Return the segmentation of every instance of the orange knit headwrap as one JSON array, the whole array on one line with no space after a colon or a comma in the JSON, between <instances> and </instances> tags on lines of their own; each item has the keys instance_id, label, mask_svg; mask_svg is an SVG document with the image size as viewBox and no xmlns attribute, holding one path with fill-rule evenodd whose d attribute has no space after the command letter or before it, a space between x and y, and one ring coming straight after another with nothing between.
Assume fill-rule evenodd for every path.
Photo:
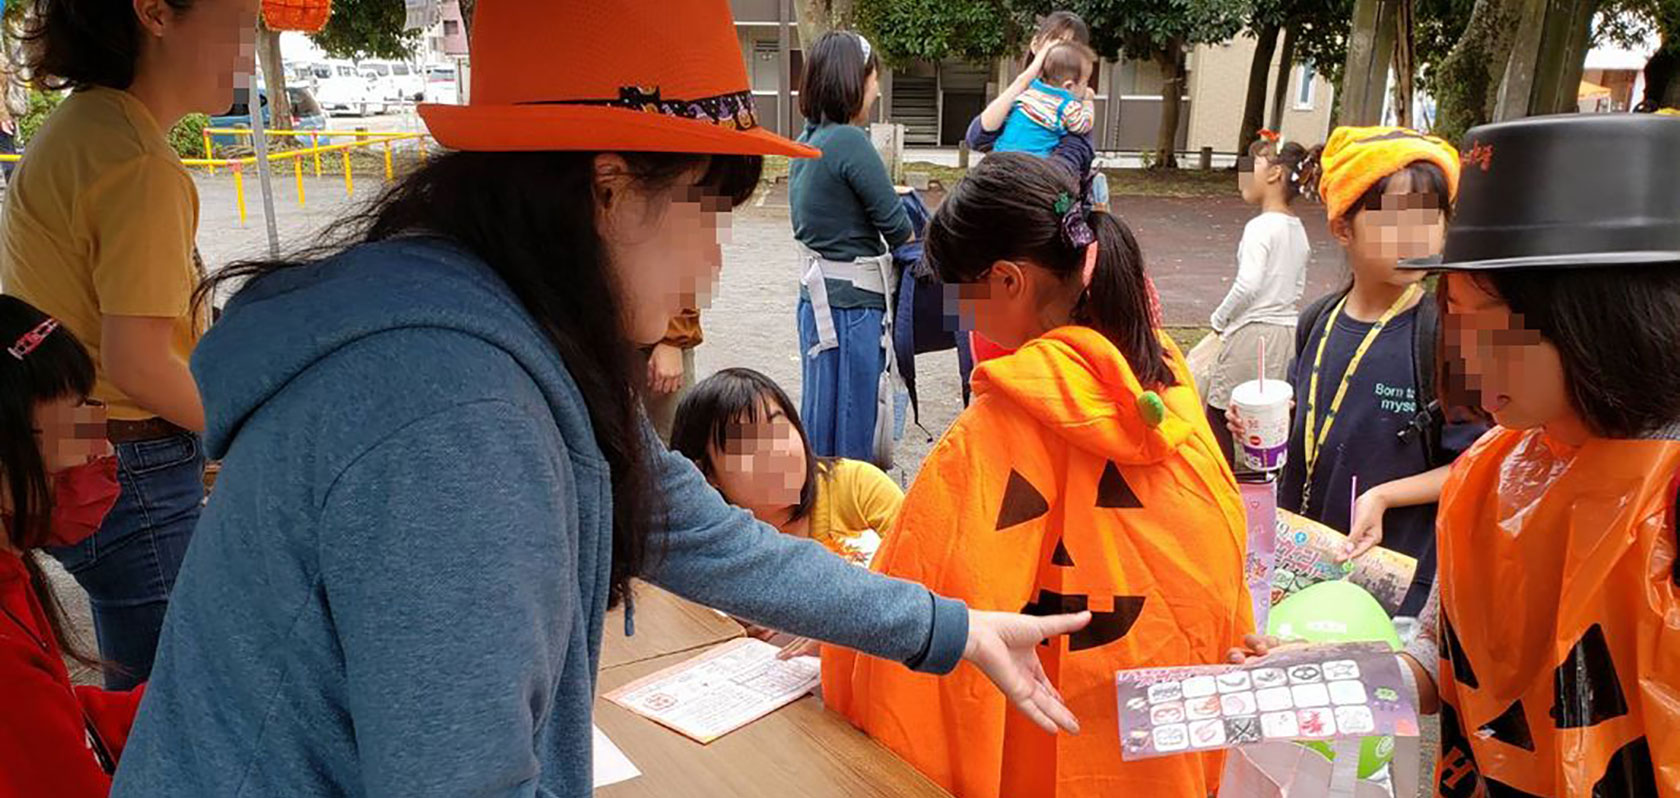
<instances>
[{"instance_id":1,"label":"orange knit headwrap","mask_svg":"<svg viewBox=\"0 0 1680 798\"><path fill-rule=\"evenodd\" d=\"M1330 221L1340 218L1377 182L1414 162L1423 161L1437 165L1446 175L1450 201L1456 198L1460 172L1459 152L1445 140L1405 128L1393 127L1339 127L1333 131L1321 154L1322 175L1319 181L1319 193L1325 203Z\"/></svg>"}]
</instances>

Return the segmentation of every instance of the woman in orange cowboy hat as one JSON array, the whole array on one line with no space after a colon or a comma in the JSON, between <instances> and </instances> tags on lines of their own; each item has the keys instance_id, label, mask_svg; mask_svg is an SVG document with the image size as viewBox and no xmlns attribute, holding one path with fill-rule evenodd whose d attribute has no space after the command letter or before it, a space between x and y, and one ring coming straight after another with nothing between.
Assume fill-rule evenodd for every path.
<instances>
[{"instance_id":1,"label":"woman in orange cowboy hat","mask_svg":"<svg viewBox=\"0 0 1680 798\"><path fill-rule=\"evenodd\" d=\"M870 574L728 507L687 459L663 449L639 410L641 364L634 347L660 339L670 317L705 294L722 264L717 230L757 186L764 154L815 155L759 127L727 4L722 0L634 3L486 0L477 7L473 105L421 107L434 137L454 151L425 165L307 251L285 261L233 265L219 281L246 280L192 362L207 405L210 449L225 465L177 588L150 686L113 791L116 796L295 795L586 795L590 789L590 719L605 609L621 602L630 628L632 576L774 628L858 648L921 671L944 673L965 659L980 667L1044 729L1077 728L1031 655L1037 641L1082 627L1085 616L1038 618L974 611L913 584Z\"/></svg>"}]
</instances>

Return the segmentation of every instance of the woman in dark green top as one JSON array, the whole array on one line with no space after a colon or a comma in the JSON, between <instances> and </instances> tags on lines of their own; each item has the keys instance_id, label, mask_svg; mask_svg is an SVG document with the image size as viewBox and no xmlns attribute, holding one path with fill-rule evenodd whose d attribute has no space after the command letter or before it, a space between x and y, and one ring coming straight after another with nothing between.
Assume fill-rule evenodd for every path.
<instances>
[{"instance_id":1,"label":"woman in dark green top","mask_svg":"<svg viewBox=\"0 0 1680 798\"><path fill-rule=\"evenodd\" d=\"M801 293L797 313L802 361L801 413L816 455L873 461L884 468L890 465L892 393L888 376L891 354L887 328L890 287L894 284L889 248L911 240L915 235L892 181L863 126L878 96L878 65L868 41L853 32L830 32L817 41L806 62L799 105L808 125L798 140L823 150L821 159L796 161L790 168L790 205L795 237L800 246Z\"/></svg>"}]
</instances>

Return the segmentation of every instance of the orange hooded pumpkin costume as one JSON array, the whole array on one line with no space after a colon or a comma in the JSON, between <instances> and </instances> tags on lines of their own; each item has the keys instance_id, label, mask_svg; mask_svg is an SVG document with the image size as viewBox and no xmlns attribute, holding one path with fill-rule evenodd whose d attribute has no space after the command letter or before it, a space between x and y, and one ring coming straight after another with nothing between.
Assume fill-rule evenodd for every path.
<instances>
[{"instance_id":1,"label":"orange hooded pumpkin costume","mask_svg":"<svg viewBox=\"0 0 1680 798\"><path fill-rule=\"evenodd\" d=\"M1680 587L1676 587L1674 506L1680 463L1680 441L1594 439L1574 451L1539 432L1496 429L1460 458L1442 496L1439 528L1442 743L1437 795L1447 798L1494 796L1673 798L1680 795Z\"/></svg>"},{"instance_id":2,"label":"orange hooded pumpkin costume","mask_svg":"<svg viewBox=\"0 0 1680 798\"><path fill-rule=\"evenodd\" d=\"M1254 626L1244 577L1246 522L1236 483L1215 442L1180 354L1166 342L1178 386L1157 391L1166 411L1151 425L1145 391L1115 346L1094 329L1061 327L975 370L974 401L930 454L903 504L896 530L879 550L873 568L967 601L975 609L1048 614L1089 609L1095 615L1087 629L1039 648L1045 671L1081 722L1082 734L1053 736L1037 729L967 663L944 679L920 676L891 663L827 646L823 652L824 698L835 709L960 798L1090 798L1120 795L1205 798L1213 787L1223 758L1206 753L1122 763L1114 675L1118 669L1215 663Z\"/></svg>"}]
</instances>

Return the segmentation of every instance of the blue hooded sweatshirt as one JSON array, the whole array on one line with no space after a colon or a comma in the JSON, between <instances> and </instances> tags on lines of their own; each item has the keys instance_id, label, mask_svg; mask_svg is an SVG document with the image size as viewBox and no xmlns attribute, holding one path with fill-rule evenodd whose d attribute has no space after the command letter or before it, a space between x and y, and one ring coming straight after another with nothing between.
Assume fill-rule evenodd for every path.
<instances>
[{"instance_id":1,"label":"blue hooded sweatshirt","mask_svg":"<svg viewBox=\"0 0 1680 798\"><path fill-rule=\"evenodd\" d=\"M326 262L281 271L248 285L198 347L191 365L207 406L209 450L224 466L174 589L150 685L115 779L116 798L277 796L583 796L591 794L590 722L612 551L610 476L580 394L560 358L504 283L484 263L438 240L412 239L359 246ZM928 672L949 672L959 659L967 637L966 609L917 585L869 574L806 540L780 535L724 502L685 458L668 452L646 431L655 449L653 495L665 500L669 514L650 548L660 553L644 577L680 595L788 632L836 642Z\"/></svg>"}]
</instances>

